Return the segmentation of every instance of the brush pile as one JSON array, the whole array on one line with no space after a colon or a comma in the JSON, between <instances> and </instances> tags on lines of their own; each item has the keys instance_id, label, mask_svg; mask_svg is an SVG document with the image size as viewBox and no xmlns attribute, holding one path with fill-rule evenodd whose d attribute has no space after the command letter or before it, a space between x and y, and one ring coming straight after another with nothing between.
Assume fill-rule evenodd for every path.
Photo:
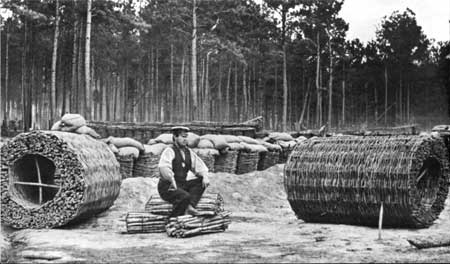
<instances>
[{"instance_id":1,"label":"brush pile","mask_svg":"<svg viewBox=\"0 0 450 264\"><path fill-rule=\"evenodd\" d=\"M109 208L118 196L120 191L121 179L118 162L106 144L87 135L56 131L35 131L20 134L1 147L1 218L2 222L15 228L49 228L61 226L81 219L90 217Z\"/></svg>"},{"instance_id":2,"label":"brush pile","mask_svg":"<svg viewBox=\"0 0 450 264\"><path fill-rule=\"evenodd\" d=\"M167 234L171 237L182 238L205 234L212 233L222 232L226 230L231 222L230 217L230 212L223 212L209 218L187 215L171 218L169 219L169 223L167 224L166 229Z\"/></svg>"},{"instance_id":3,"label":"brush pile","mask_svg":"<svg viewBox=\"0 0 450 264\"><path fill-rule=\"evenodd\" d=\"M224 211L223 204L223 199L221 195L217 193L204 193L197 205L196 208L202 215L209 216L213 216ZM153 214L160 215L164 215L168 216L172 211L172 204L165 201L158 196L152 196L148 201L145 206L145 211Z\"/></svg>"},{"instance_id":4,"label":"brush pile","mask_svg":"<svg viewBox=\"0 0 450 264\"><path fill-rule=\"evenodd\" d=\"M430 226L443 209L448 192L448 153L441 137L427 135L421 136L409 135L386 137L367 137L347 136L311 139L298 143L285 166L284 183L291 206L298 217L306 221L377 226L380 206L384 204L384 215L383 226L407 227L420 228Z\"/></svg>"}]
</instances>

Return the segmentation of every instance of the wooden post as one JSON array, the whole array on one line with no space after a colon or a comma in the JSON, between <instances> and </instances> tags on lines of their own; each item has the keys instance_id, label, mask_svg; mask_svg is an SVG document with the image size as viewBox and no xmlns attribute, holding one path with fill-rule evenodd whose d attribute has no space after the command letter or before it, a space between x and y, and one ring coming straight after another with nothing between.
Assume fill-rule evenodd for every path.
<instances>
[{"instance_id":1,"label":"wooden post","mask_svg":"<svg viewBox=\"0 0 450 264\"><path fill-rule=\"evenodd\" d=\"M42 184L41 176L40 171L39 165L36 156L35 158L35 163L38 179L38 183L41 184ZM43 204L42 203L43 197L42 189L42 186L37 187L39 188L39 205Z\"/></svg>"},{"instance_id":2,"label":"wooden post","mask_svg":"<svg viewBox=\"0 0 450 264\"><path fill-rule=\"evenodd\" d=\"M383 203L382 201L380 208L379 216L378 231L378 240L382 240L381 233L382 229L383 215Z\"/></svg>"}]
</instances>

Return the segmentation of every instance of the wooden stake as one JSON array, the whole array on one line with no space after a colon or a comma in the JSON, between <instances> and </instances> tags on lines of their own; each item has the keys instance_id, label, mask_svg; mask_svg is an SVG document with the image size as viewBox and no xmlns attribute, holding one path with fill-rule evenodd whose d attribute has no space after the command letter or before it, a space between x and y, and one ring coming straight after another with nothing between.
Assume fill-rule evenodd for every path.
<instances>
[{"instance_id":1,"label":"wooden stake","mask_svg":"<svg viewBox=\"0 0 450 264\"><path fill-rule=\"evenodd\" d=\"M378 229L378 240L379 240L383 239L381 237L382 226L383 218L383 203L382 201L380 208L379 218Z\"/></svg>"},{"instance_id":2,"label":"wooden stake","mask_svg":"<svg viewBox=\"0 0 450 264\"><path fill-rule=\"evenodd\" d=\"M35 157L35 162L36 168L38 179L38 183L41 184L42 184L41 175L39 166L36 156ZM39 188L39 202L40 206L42 204L43 196L42 190L42 186L37 187Z\"/></svg>"}]
</instances>

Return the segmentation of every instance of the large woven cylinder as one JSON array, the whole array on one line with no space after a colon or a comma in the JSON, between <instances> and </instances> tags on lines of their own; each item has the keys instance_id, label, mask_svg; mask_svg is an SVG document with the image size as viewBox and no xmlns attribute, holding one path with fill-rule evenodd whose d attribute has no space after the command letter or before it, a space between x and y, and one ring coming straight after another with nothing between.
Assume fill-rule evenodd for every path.
<instances>
[{"instance_id":1,"label":"large woven cylinder","mask_svg":"<svg viewBox=\"0 0 450 264\"><path fill-rule=\"evenodd\" d=\"M121 180L118 163L107 145L86 135L54 131L35 131L18 135L1 148L1 180L2 222L16 228L42 228L57 227L86 218L105 210L111 206L119 195Z\"/></svg>"},{"instance_id":2,"label":"large woven cylinder","mask_svg":"<svg viewBox=\"0 0 450 264\"><path fill-rule=\"evenodd\" d=\"M380 207L383 202L384 209L383 226L420 228L430 226L443 209L448 192L448 155L442 139L428 136L363 137L339 137L310 139L298 144L290 156L284 170L284 183L290 204L298 218L311 222L337 223L376 226L378 223Z\"/></svg>"}]
</instances>

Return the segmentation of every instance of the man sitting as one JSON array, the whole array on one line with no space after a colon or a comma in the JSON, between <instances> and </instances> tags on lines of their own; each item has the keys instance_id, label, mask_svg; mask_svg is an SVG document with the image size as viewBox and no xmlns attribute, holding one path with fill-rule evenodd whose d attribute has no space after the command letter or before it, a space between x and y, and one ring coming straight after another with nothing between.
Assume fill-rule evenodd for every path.
<instances>
[{"instance_id":1,"label":"man sitting","mask_svg":"<svg viewBox=\"0 0 450 264\"><path fill-rule=\"evenodd\" d=\"M204 191L209 184L208 169L202 160L191 150L187 146L187 137L189 128L180 126L172 127L173 141L173 147L166 148L162 154L158 165L161 176L158 185L158 191L161 198L174 206L170 217L175 217L186 214L199 215L199 213L195 208Z\"/></svg>"}]
</instances>

